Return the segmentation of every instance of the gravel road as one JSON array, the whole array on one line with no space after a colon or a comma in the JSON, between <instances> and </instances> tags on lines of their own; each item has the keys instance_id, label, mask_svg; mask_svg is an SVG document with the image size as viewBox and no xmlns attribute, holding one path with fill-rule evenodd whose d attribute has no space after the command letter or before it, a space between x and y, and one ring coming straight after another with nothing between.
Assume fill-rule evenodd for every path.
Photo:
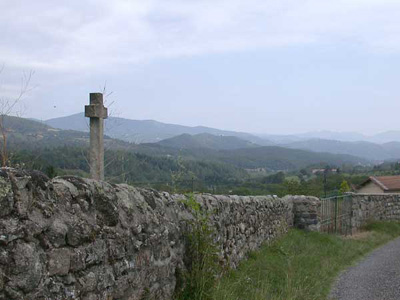
<instances>
[{"instance_id":1,"label":"gravel road","mask_svg":"<svg viewBox=\"0 0 400 300\"><path fill-rule=\"evenodd\" d=\"M374 251L359 263L355 266L350 268L340 275L331 292L330 299L341 300L400 300L400 238L397 239Z\"/></svg>"}]
</instances>

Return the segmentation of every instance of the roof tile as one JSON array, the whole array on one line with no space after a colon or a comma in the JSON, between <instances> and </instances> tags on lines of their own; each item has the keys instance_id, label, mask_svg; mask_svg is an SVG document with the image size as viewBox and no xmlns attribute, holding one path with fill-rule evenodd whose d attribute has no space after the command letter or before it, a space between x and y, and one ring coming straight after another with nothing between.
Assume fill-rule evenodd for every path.
<instances>
[{"instance_id":1,"label":"roof tile","mask_svg":"<svg viewBox=\"0 0 400 300\"><path fill-rule=\"evenodd\" d=\"M400 176L376 176L378 177L373 176L369 178L374 182L377 184L382 187L385 191L396 191L400 190Z\"/></svg>"}]
</instances>

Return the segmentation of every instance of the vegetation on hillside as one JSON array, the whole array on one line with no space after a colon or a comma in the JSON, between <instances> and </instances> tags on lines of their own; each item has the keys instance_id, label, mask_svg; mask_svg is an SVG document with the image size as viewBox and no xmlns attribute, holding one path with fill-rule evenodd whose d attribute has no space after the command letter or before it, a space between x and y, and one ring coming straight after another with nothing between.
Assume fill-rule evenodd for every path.
<instances>
[{"instance_id":1,"label":"vegetation on hillside","mask_svg":"<svg viewBox=\"0 0 400 300\"><path fill-rule=\"evenodd\" d=\"M361 165L357 163L360 159L351 156L337 155L276 147L256 147L252 144L247 148L224 150L211 149L218 147L233 147L244 142L236 137L217 137L206 134L195 137L196 143L205 146L182 150L180 143L171 143L176 139L171 139L167 146L159 144L133 144L110 138L105 136L106 158L106 180L113 182L121 182L173 192L207 192L223 194L255 195L270 194L281 196L288 194L300 194L321 196L337 194L358 185L371 175L389 175L400 174L400 164L389 162L376 166ZM63 175L71 175L88 176L89 170L87 150L89 145L89 136L87 132L54 129L40 122L7 116L4 123L8 131L9 160L12 166L17 166L44 171L50 176ZM326 181L321 173L314 174L312 169L339 168L340 172L331 172L326 175ZM348 182L348 187L342 186L344 181Z\"/></svg>"},{"instance_id":2,"label":"vegetation on hillside","mask_svg":"<svg viewBox=\"0 0 400 300\"><path fill-rule=\"evenodd\" d=\"M351 190L350 186L356 187L368 178L366 175L350 174L342 172L336 173L329 172L324 179L324 174L317 174L313 175L306 169L299 170L301 171L288 173L280 172L271 175L249 179L235 187L232 192L233 194L244 195L257 195L274 194L280 196L289 194L294 195L308 195L320 197L337 195L344 191L345 187L342 186L343 182L347 182L346 192Z\"/></svg>"},{"instance_id":3,"label":"vegetation on hillside","mask_svg":"<svg viewBox=\"0 0 400 300\"><path fill-rule=\"evenodd\" d=\"M163 146L176 148L183 149L195 149L202 148L218 150L228 150L250 148L260 147L260 145L255 144L237 137L231 136L218 136L206 133L202 133L196 135L184 134L168 139L163 140L157 143Z\"/></svg>"},{"instance_id":4,"label":"vegetation on hillside","mask_svg":"<svg viewBox=\"0 0 400 300\"><path fill-rule=\"evenodd\" d=\"M230 180L236 181L245 179L249 175L243 170L226 164L201 161L183 160L180 166L178 159L170 158L162 158L121 150L107 150L105 153L105 165L106 179L112 182L127 183L142 185L151 184L154 186L161 186L165 185L166 188L173 183L173 174L180 171L180 176L178 180L186 184L194 180L201 182L226 182ZM17 150L12 152L12 165L30 169L34 169L46 172L50 168L55 169L58 175L73 174L88 176L89 170L87 148L79 147L62 146L50 148L49 147L24 150Z\"/></svg>"},{"instance_id":5,"label":"vegetation on hillside","mask_svg":"<svg viewBox=\"0 0 400 300\"><path fill-rule=\"evenodd\" d=\"M346 164L350 165L360 160L354 157L311 152L275 147L256 147L252 144L234 137L217 137L204 134L196 137L196 142L203 146L190 149L181 149L179 143L174 146L170 141L168 147L160 144L133 144L110 138L105 136L106 159L105 164L106 180L113 182L121 182L163 190L184 192L195 191L227 194L232 193L244 195L271 194L284 195L288 193L301 193L320 196L322 187L320 176L309 176L309 169L303 174L299 173L299 168L305 168L309 165L324 166L328 163L340 166ZM9 159L12 166L17 166L44 171L50 176L61 175L73 175L88 176L89 170L87 150L89 145L89 136L87 132L54 129L40 122L8 116L5 121L8 130L10 155ZM339 189L342 181L346 180L351 184L356 181L352 179L343 176L332 184L333 177L328 178L328 191ZM223 147L235 147L243 143L250 146L244 149L218 150L212 148ZM264 175L279 176L273 180ZM259 169L264 171L257 174Z\"/></svg>"}]
</instances>

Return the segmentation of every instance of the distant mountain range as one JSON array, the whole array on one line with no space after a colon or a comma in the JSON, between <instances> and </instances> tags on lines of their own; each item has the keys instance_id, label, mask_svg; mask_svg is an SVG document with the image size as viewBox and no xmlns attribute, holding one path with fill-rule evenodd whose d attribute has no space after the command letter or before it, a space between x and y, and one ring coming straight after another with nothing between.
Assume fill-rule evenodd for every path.
<instances>
[{"instance_id":1,"label":"distant mountain range","mask_svg":"<svg viewBox=\"0 0 400 300\"><path fill-rule=\"evenodd\" d=\"M141 145L131 145L136 151L154 154L167 154L174 149L194 150L198 149L209 150L230 150L255 148L265 146L277 146L285 148L305 150L315 152L349 155L376 162L387 160L400 159L400 131L390 131L372 136L367 136L354 132L342 132L320 131L294 135L262 135L258 136L247 133L222 130L201 126L193 127L163 123L151 120L134 120L112 117L106 120L106 134L112 138ZM79 114L49 120L44 123L55 128L85 132L89 132L88 119L80 112Z\"/></svg>"},{"instance_id":2,"label":"distant mountain range","mask_svg":"<svg viewBox=\"0 0 400 300\"><path fill-rule=\"evenodd\" d=\"M350 155L345 154L315 153L311 151L296 149L292 149L276 146L261 146L235 137L223 136L214 136L210 134L200 134L192 136L187 134L184 134L179 136L161 141L155 144L142 144L141 147L145 146L160 145L159 150L165 152L169 148L174 149L170 153L180 150L180 155L201 160L211 160L226 163L241 168L250 169L263 168L271 170L291 170L305 167L314 164L331 164L339 166L344 163L357 164L368 164L367 160ZM148 153L148 147L144 153ZM136 151L143 151L138 149Z\"/></svg>"},{"instance_id":3,"label":"distant mountain range","mask_svg":"<svg viewBox=\"0 0 400 300\"><path fill-rule=\"evenodd\" d=\"M290 143L281 145L281 146L294 149L300 149L317 152L327 152L335 154L346 154L364 158L373 161L379 161L400 159L400 142L392 142L381 144L377 144L369 142L348 142L320 139L309 139L311 140L299 141Z\"/></svg>"},{"instance_id":4,"label":"distant mountain range","mask_svg":"<svg viewBox=\"0 0 400 300\"><path fill-rule=\"evenodd\" d=\"M135 143L153 143L180 135L185 134L193 135L206 133L217 136L229 136L236 137L263 146L273 145L274 144L264 139L248 133L222 130L201 126L192 127L172 124L167 124L152 120L133 120L115 117L111 117L106 120L106 134L114 138ZM52 127L67 130L72 130L88 132L89 128L88 124L89 120L81 113L69 116L47 120L45 123Z\"/></svg>"},{"instance_id":5,"label":"distant mountain range","mask_svg":"<svg viewBox=\"0 0 400 300\"><path fill-rule=\"evenodd\" d=\"M146 155L167 161L172 158L181 158L201 164L203 162L229 166L242 169L250 169L263 168L271 171L284 170L294 170L312 165L324 164L339 165L344 163L359 164L369 164L367 160L355 156L339 154L323 153L315 153L310 151L271 146L261 146L237 137L223 136L215 136L207 133L203 133L192 136L185 134L156 143L134 144L105 136L106 148L110 151L121 151ZM89 136L87 132L56 129L42 123L30 120L13 117L7 117L5 124L9 131L9 142L12 149L25 152L47 150L62 147L87 147L89 143ZM65 156L65 162L74 158Z\"/></svg>"},{"instance_id":6,"label":"distant mountain range","mask_svg":"<svg viewBox=\"0 0 400 300\"><path fill-rule=\"evenodd\" d=\"M313 152L337 154L343 154L363 158L372 161L377 161L394 160L400 158L400 142L393 142L382 144L376 144L368 142L345 142L332 140L316 139L300 141L280 145L276 148L283 149L281 148L299 149ZM168 139L156 143L162 146L180 149L199 149L201 148L217 150L231 150L255 148L259 148L262 146L235 137L223 136L216 136L209 134L202 134L194 135L184 134ZM245 151L249 153L252 151Z\"/></svg>"},{"instance_id":7,"label":"distant mountain range","mask_svg":"<svg viewBox=\"0 0 400 300\"><path fill-rule=\"evenodd\" d=\"M259 136L277 144L285 144L293 142L303 141L313 139L332 140L346 142L366 142L382 144L392 142L400 142L400 131L389 131L370 136L361 134L356 132L345 132L323 131L315 131L301 134L285 135L261 134L257 136Z\"/></svg>"},{"instance_id":8,"label":"distant mountain range","mask_svg":"<svg viewBox=\"0 0 400 300\"><path fill-rule=\"evenodd\" d=\"M74 144L75 145L88 145L89 134L84 132L55 129L43 123L29 119L6 116L4 119L4 126L7 130L7 134L8 146L15 146L26 149L30 149L37 146L42 145L45 147L61 146ZM106 144L108 139L106 137Z\"/></svg>"},{"instance_id":9,"label":"distant mountain range","mask_svg":"<svg viewBox=\"0 0 400 300\"><path fill-rule=\"evenodd\" d=\"M106 122L106 134L114 138L136 143L153 143L180 135L185 134L194 135L207 133L218 136L233 136L262 146L283 145L295 142L317 139L347 142L367 142L381 144L392 142L400 142L400 131L389 131L374 135L369 136L354 132L317 131L300 134L285 135L265 134L253 134L242 132L223 130L201 126L194 127L164 123L152 120L133 120L115 117L110 117ZM74 130L88 132L89 130L88 124L89 120L85 118L83 113L79 113L73 115L51 119L44 122L51 127L67 130Z\"/></svg>"}]
</instances>

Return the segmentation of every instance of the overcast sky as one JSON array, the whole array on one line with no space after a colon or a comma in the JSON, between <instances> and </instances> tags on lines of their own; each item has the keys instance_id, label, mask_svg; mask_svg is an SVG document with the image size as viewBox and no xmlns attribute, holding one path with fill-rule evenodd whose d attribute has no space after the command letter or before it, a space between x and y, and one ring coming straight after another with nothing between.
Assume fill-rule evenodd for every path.
<instances>
[{"instance_id":1,"label":"overcast sky","mask_svg":"<svg viewBox=\"0 0 400 300\"><path fill-rule=\"evenodd\" d=\"M389 130L400 130L400 0L98 0L0 0L0 64L4 66L0 79L0 96L12 98L18 93L23 72L36 71L31 83L35 88L25 98L24 116L45 119L81 112L88 101L88 93L101 90L104 85L114 93L109 97L114 115L134 119L153 119L164 122L188 125L200 125L259 133L295 133L318 130L355 131L369 134Z\"/></svg>"}]
</instances>

